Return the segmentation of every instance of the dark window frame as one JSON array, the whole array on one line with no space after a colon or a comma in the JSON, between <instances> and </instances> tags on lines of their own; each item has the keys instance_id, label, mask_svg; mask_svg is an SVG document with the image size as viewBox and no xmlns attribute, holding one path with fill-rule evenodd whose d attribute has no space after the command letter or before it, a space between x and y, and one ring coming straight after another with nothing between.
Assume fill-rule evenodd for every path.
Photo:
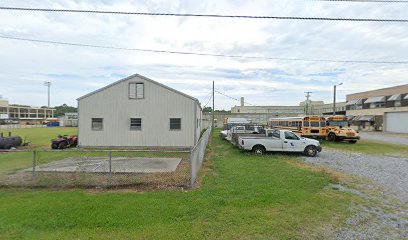
<instances>
[{"instance_id":1,"label":"dark window frame","mask_svg":"<svg viewBox=\"0 0 408 240\"><path fill-rule=\"evenodd\" d=\"M129 82L128 87L128 98L132 100L140 100L145 98L145 86L144 82ZM142 98L138 98L137 86L138 84L142 84L143 86L143 96ZM135 90L134 88L135 92L135 97L131 97L131 89L132 91L131 85L134 84Z\"/></svg>"},{"instance_id":2,"label":"dark window frame","mask_svg":"<svg viewBox=\"0 0 408 240\"><path fill-rule=\"evenodd\" d=\"M182 118L170 118L169 121L169 130L172 131L181 131L182 129ZM179 121L179 123L175 123L174 121ZM178 129L177 127L178 125Z\"/></svg>"},{"instance_id":3,"label":"dark window frame","mask_svg":"<svg viewBox=\"0 0 408 240\"><path fill-rule=\"evenodd\" d=\"M91 118L91 130L94 131L102 131L103 129L103 118ZM100 128L95 126L94 124L96 123L101 123L100 126Z\"/></svg>"},{"instance_id":4,"label":"dark window frame","mask_svg":"<svg viewBox=\"0 0 408 240\"><path fill-rule=\"evenodd\" d=\"M133 131L141 131L142 129L142 118L130 118L130 130ZM139 123L137 122L138 120L139 122ZM133 121L135 122L132 122Z\"/></svg>"}]
</instances>

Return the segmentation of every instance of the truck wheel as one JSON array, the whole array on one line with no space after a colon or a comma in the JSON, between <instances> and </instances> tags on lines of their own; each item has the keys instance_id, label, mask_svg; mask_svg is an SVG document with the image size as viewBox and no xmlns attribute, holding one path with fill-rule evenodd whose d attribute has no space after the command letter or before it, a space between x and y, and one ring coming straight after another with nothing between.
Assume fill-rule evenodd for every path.
<instances>
[{"instance_id":1,"label":"truck wheel","mask_svg":"<svg viewBox=\"0 0 408 240\"><path fill-rule=\"evenodd\" d=\"M264 155L266 151L264 147L262 146L255 146L254 148L253 146L252 152L255 154L260 155Z\"/></svg>"},{"instance_id":2,"label":"truck wheel","mask_svg":"<svg viewBox=\"0 0 408 240\"><path fill-rule=\"evenodd\" d=\"M63 149L67 148L67 143L65 142L61 142L59 145L59 149Z\"/></svg>"},{"instance_id":3,"label":"truck wheel","mask_svg":"<svg viewBox=\"0 0 408 240\"><path fill-rule=\"evenodd\" d=\"M304 151L305 155L309 157L315 157L317 154L317 148L314 146L307 146L305 150Z\"/></svg>"},{"instance_id":4,"label":"truck wheel","mask_svg":"<svg viewBox=\"0 0 408 240\"><path fill-rule=\"evenodd\" d=\"M330 133L328 136L328 140L331 141L335 142L336 140L336 135L334 133Z\"/></svg>"},{"instance_id":5,"label":"truck wheel","mask_svg":"<svg viewBox=\"0 0 408 240\"><path fill-rule=\"evenodd\" d=\"M352 140L348 141L350 144L354 144L358 141L356 140Z\"/></svg>"}]
</instances>

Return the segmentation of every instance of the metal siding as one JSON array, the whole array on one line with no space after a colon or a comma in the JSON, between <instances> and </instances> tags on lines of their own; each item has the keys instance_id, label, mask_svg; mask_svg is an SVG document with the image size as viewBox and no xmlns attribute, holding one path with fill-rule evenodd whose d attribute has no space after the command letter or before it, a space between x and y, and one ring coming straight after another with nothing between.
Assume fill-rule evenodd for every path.
<instances>
[{"instance_id":1,"label":"metal siding","mask_svg":"<svg viewBox=\"0 0 408 240\"><path fill-rule=\"evenodd\" d=\"M81 146L130 146L189 147L194 145L194 133L195 127L193 119L195 119L194 113L191 106L196 104L195 101L168 89L138 77L133 78L119 83L101 91L79 100L79 126L80 124L79 133L81 137L79 140ZM130 82L144 83L144 99L129 99L128 92L128 87ZM169 118L182 118L182 129L179 131L169 131ZM91 118L100 117L104 119L102 131L91 131ZM142 118L142 131L130 131L130 118Z\"/></svg>"}]
</instances>

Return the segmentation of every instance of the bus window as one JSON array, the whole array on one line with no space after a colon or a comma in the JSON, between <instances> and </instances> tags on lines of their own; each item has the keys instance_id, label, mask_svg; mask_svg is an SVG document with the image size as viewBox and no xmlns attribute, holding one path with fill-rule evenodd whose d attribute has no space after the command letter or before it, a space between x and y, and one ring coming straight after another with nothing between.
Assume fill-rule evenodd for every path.
<instances>
[{"instance_id":1,"label":"bus window","mask_svg":"<svg viewBox=\"0 0 408 240\"><path fill-rule=\"evenodd\" d=\"M319 127L319 122L313 121L311 122L310 123L311 127Z\"/></svg>"},{"instance_id":2,"label":"bus window","mask_svg":"<svg viewBox=\"0 0 408 240\"><path fill-rule=\"evenodd\" d=\"M309 122L307 121L303 121L303 126L305 127L309 127Z\"/></svg>"},{"instance_id":3,"label":"bus window","mask_svg":"<svg viewBox=\"0 0 408 240\"><path fill-rule=\"evenodd\" d=\"M320 124L321 127L326 127L326 122L325 121L321 121Z\"/></svg>"}]
</instances>

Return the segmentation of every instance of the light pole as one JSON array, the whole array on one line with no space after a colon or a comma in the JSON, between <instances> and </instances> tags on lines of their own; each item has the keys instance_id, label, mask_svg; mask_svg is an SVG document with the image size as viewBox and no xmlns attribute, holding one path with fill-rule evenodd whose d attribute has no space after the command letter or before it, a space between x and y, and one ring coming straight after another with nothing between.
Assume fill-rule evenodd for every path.
<instances>
[{"instance_id":1,"label":"light pole","mask_svg":"<svg viewBox=\"0 0 408 240\"><path fill-rule=\"evenodd\" d=\"M50 108L50 88L52 84L51 82L47 81L46 81L43 83L45 84L43 85L48 87L48 108Z\"/></svg>"},{"instance_id":2,"label":"light pole","mask_svg":"<svg viewBox=\"0 0 408 240\"><path fill-rule=\"evenodd\" d=\"M336 85L334 85L333 100L333 116L337 115L336 114L336 87L341 85L344 83L340 83Z\"/></svg>"}]
</instances>

